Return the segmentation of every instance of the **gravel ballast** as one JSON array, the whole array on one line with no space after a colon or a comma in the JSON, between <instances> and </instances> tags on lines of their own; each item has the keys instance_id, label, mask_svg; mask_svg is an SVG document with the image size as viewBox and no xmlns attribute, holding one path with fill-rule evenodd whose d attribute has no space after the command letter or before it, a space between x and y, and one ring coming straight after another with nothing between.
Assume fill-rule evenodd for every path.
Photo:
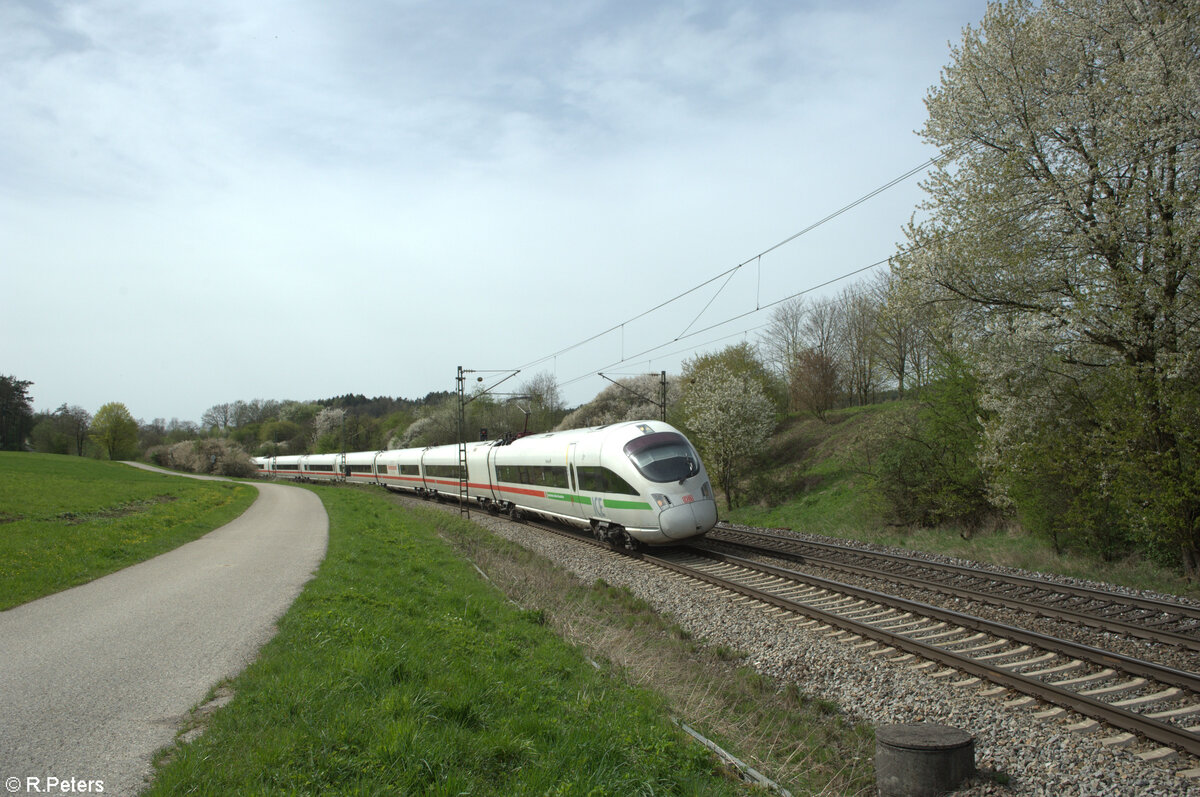
<instances>
[{"instance_id":1,"label":"gravel ballast","mask_svg":"<svg viewBox=\"0 0 1200 797\"><path fill-rule=\"evenodd\" d=\"M747 666L784 683L795 683L805 694L837 703L852 719L873 725L928 722L958 727L975 736L977 768L983 773L957 795L1104 795L1200 795L1200 781L1175 774L1198 765L1184 757L1172 763L1150 763L1135 756L1155 747L1147 743L1124 748L1105 746L1099 740L1116 732L1103 728L1092 734L1071 733L1064 720L1034 718L1033 709L1005 708L1002 703L1017 696L986 697L979 694L984 685L954 686L964 675L936 679L929 676L940 668L914 671L912 661L896 663L815 631L796 619L700 585L642 563L499 518L473 513L471 518L497 534L538 553L589 584L599 579L626 588L701 640L744 652Z\"/></svg>"}]
</instances>

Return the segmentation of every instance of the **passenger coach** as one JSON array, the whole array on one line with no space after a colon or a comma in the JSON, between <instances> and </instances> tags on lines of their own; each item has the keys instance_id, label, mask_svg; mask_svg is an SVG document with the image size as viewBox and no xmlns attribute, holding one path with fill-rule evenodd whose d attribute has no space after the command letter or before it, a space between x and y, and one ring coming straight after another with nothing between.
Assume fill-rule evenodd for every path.
<instances>
[{"instance_id":1,"label":"passenger coach","mask_svg":"<svg viewBox=\"0 0 1200 797\"><path fill-rule=\"evenodd\" d=\"M664 544L704 534L716 524L717 514L712 488L702 464L690 442L668 423L638 420L597 427L525 436L512 441L486 441L466 444L467 496L475 503L494 512L533 514L590 529L597 537L619 544ZM459 446L449 445L429 448L282 457L257 458L260 474L270 477L373 483L426 496L459 498Z\"/></svg>"}]
</instances>

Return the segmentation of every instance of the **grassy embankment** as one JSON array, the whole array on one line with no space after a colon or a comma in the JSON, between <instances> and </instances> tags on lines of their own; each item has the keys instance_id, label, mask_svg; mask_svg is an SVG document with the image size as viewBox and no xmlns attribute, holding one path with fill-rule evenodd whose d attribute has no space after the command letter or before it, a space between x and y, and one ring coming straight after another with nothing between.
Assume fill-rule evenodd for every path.
<instances>
[{"instance_id":1,"label":"grassy embankment","mask_svg":"<svg viewBox=\"0 0 1200 797\"><path fill-rule=\"evenodd\" d=\"M239 516L257 498L257 490L246 485L179 478L135 469L123 464L66 456L0 452L0 611L75 586L152 557L197 538Z\"/></svg>"},{"instance_id":2,"label":"grassy embankment","mask_svg":"<svg viewBox=\"0 0 1200 797\"><path fill-rule=\"evenodd\" d=\"M828 424L810 416L792 415L777 433L765 460L770 463L764 470L749 477L771 485L774 496L785 499L770 507L763 503L721 510L722 519L750 525L790 528L794 530L942 554L978 561L1200 598L1200 586L1188 582L1179 572L1171 571L1135 555L1114 562L1074 552L1057 554L1048 540L1028 533L1011 519L984 530L967 531L957 527L912 528L889 525L885 519L885 509L861 463L859 437L877 416L900 406L895 402L830 413Z\"/></svg>"},{"instance_id":3,"label":"grassy embankment","mask_svg":"<svg viewBox=\"0 0 1200 797\"><path fill-rule=\"evenodd\" d=\"M668 720L674 714L801 793L865 794L871 789L871 732L846 725L831 706L806 700L736 667L736 652L705 649L624 591L600 584L588 587L450 512L398 505L396 499L363 488L316 488L330 514L330 541L326 561L279 624L279 632L245 673L221 688L234 694L231 704L209 716L195 712L204 734L167 752L151 794L318 793L407 794L725 794L743 791L704 750Z\"/></svg>"}]
</instances>

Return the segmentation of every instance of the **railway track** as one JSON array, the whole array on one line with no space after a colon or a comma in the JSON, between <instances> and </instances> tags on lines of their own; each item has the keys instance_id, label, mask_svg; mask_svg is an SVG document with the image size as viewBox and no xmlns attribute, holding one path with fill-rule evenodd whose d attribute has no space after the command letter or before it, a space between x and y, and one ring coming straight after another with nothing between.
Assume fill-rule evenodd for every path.
<instances>
[{"instance_id":1,"label":"railway track","mask_svg":"<svg viewBox=\"0 0 1200 797\"><path fill-rule=\"evenodd\" d=\"M1106 725L1117 730L1105 742L1125 745L1140 737L1162 746L1141 755L1147 760L1170 759L1179 751L1200 757L1200 675L1015 627L721 552L694 547L627 554L695 581L738 594L797 617L796 621L861 649L865 655L885 657L896 664L931 670L930 677L948 679L955 687L980 689L981 695L1005 699L1010 707L1048 705L1036 713L1041 718L1070 718L1070 711L1084 719L1068 724L1071 731L1092 732ZM561 527L534 523L537 528L609 548Z\"/></svg>"},{"instance_id":2,"label":"railway track","mask_svg":"<svg viewBox=\"0 0 1200 797\"><path fill-rule=\"evenodd\" d=\"M778 558L863 577L874 578L1047 617L1193 651L1200 651L1200 608L1163 600L1157 600L931 561L813 541L778 532L739 529L720 523L700 545Z\"/></svg>"}]
</instances>

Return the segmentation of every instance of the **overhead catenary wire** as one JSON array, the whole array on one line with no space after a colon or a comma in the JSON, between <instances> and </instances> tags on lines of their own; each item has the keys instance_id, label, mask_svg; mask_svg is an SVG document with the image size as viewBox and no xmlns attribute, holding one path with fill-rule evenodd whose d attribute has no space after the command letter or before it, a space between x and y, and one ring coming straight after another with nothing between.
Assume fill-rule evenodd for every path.
<instances>
[{"instance_id":1,"label":"overhead catenary wire","mask_svg":"<svg viewBox=\"0 0 1200 797\"><path fill-rule=\"evenodd\" d=\"M824 217L736 265L673 297L614 326L551 354L528 363L523 368L532 367L593 342L620 328L622 332L621 359L560 384L566 386L627 362L638 360L652 352L770 308L891 262L890 257L853 270L765 305L761 305L761 257L779 249L908 179L943 161L969 154L990 145L987 141L977 136L973 139L944 151L841 207ZM722 279L725 280L696 317L674 339L626 357L624 349L624 326L658 311ZM756 284L755 309L735 315L725 320L693 332L689 332L727 287L736 273L752 262L758 264L758 278ZM1188 15L1158 31L1159 36L1170 34L1190 22L1193 14ZM1125 57L1149 46L1155 40L1153 34L1125 49ZM895 254L903 255L924 247L927 243L915 243ZM992 129L1000 128L1006 120L1000 119L994 122ZM746 334L744 330L734 334Z\"/></svg>"},{"instance_id":2,"label":"overhead catenary wire","mask_svg":"<svg viewBox=\"0 0 1200 797\"><path fill-rule=\"evenodd\" d=\"M836 283L887 264L897 258L914 253L944 238L950 231L944 230L933 234L923 241L914 242L909 246L901 248L891 256L857 268L764 305L756 301L755 309L742 312L693 332L679 335L667 341L627 356L622 347L622 359L560 383L561 388L595 375L599 370L609 370L628 362L635 362L670 345L696 336L822 289ZM765 325L759 325L722 336L714 340L695 344L676 351L657 355L661 357L670 357L765 327ZM960 153L975 151L981 147L976 143L959 149ZM967 226L964 230L975 228L984 222L978 222ZM1068 187L1077 187L1085 183L1082 179ZM1166 149L1165 145L1159 148L1160 152Z\"/></svg>"},{"instance_id":3,"label":"overhead catenary wire","mask_svg":"<svg viewBox=\"0 0 1200 797\"><path fill-rule=\"evenodd\" d=\"M776 300L765 305L756 304L755 309L742 312L688 334L681 335L632 355L625 356L622 348L622 359L597 370L609 370L626 362L636 361L663 348L772 308L887 264L898 258L917 252L945 238L950 231L942 231L933 234L923 241L915 241L909 246L900 248L893 255L854 269ZM765 324L722 336L716 340L697 344L662 356L672 356L765 327ZM564 387L594 375L597 371L591 371L559 384ZM979 145L975 144L959 149L959 154L979 149ZM966 226L963 230L969 231L982 225L984 220ZM1083 184L1082 180L1075 183L1076 187Z\"/></svg>"},{"instance_id":4,"label":"overhead catenary wire","mask_svg":"<svg viewBox=\"0 0 1200 797\"><path fill-rule=\"evenodd\" d=\"M622 347L622 359L560 383L560 387L565 387L592 376L601 370L610 370L627 362L636 362L648 355L682 340L686 340L801 297L889 263L897 258L914 253L944 238L948 231L932 234L927 240L914 242L909 246L901 248L893 255L854 269L776 300L765 305L756 303L755 309L742 312L688 334L683 334L634 354L626 356ZM702 342L659 357L672 356L762 328L766 325L760 325L722 336L713 341ZM959 152L973 151L979 148L977 144L961 148ZM968 230L983 224L983 221L967 226Z\"/></svg>"},{"instance_id":5,"label":"overhead catenary wire","mask_svg":"<svg viewBox=\"0 0 1200 797\"><path fill-rule=\"evenodd\" d=\"M626 356L622 353L622 359L563 382L559 382L559 387L565 387L627 362L637 362L647 355L678 342L697 336L787 302L888 263L893 258L889 257L861 267L821 283L802 290L760 307L740 313L690 333L681 335L637 353ZM743 330L723 336L719 340L742 335L759 327ZM679 353L704 346L710 343L701 343L674 353Z\"/></svg>"},{"instance_id":6,"label":"overhead catenary wire","mask_svg":"<svg viewBox=\"0 0 1200 797\"><path fill-rule=\"evenodd\" d=\"M626 325L652 314L724 278L727 284L734 274L751 263L757 262L761 265L761 257L775 251L838 217L939 162L957 154L954 150L939 154L858 198L773 245L681 293L629 318L568 346L522 365L521 370L529 369L586 345L621 329ZM851 276L864 268L831 281ZM682 339L690 325L675 340Z\"/></svg>"}]
</instances>

